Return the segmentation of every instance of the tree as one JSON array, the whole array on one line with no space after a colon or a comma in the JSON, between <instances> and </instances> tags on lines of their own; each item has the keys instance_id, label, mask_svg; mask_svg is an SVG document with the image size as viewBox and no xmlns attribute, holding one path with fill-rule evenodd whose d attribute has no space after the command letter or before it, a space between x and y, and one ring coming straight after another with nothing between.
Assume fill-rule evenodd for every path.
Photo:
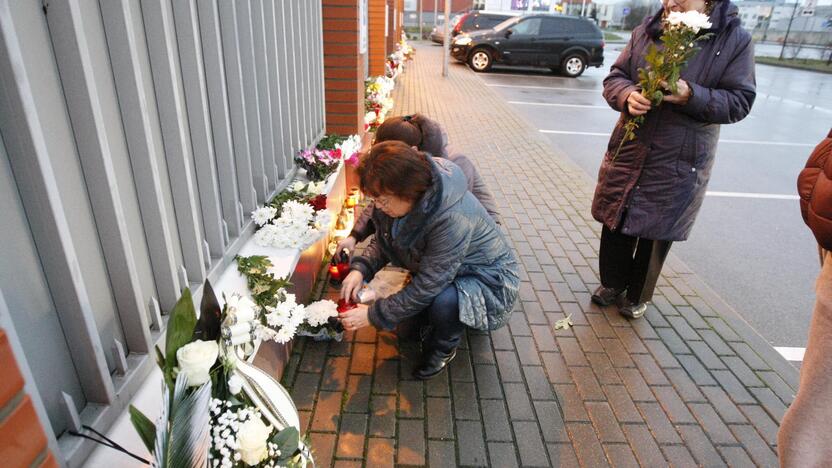
<instances>
[{"instance_id":1,"label":"tree","mask_svg":"<svg viewBox=\"0 0 832 468\"><path fill-rule=\"evenodd\" d=\"M624 28L628 30L632 30L640 24L644 19L646 17L653 13L653 7L648 3L643 3L637 0L629 3L630 12L624 19Z\"/></svg>"}]
</instances>

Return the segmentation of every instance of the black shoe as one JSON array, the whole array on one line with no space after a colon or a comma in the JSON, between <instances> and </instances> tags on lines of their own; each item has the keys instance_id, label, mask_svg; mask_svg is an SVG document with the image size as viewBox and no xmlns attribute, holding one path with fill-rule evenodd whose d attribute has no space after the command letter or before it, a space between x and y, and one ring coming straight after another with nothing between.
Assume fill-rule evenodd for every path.
<instances>
[{"instance_id":1,"label":"black shoe","mask_svg":"<svg viewBox=\"0 0 832 468\"><path fill-rule=\"evenodd\" d=\"M601 306L608 306L614 304L619 296L625 292L626 288L609 288L602 285L597 288L591 297L591 301Z\"/></svg>"},{"instance_id":2,"label":"black shoe","mask_svg":"<svg viewBox=\"0 0 832 468\"><path fill-rule=\"evenodd\" d=\"M428 380L440 374L456 356L456 350L455 348L449 353L444 353L440 351L429 351L426 353L426 357L422 365L413 371L413 376L420 380Z\"/></svg>"},{"instance_id":3,"label":"black shoe","mask_svg":"<svg viewBox=\"0 0 832 468\"><path fill-rule=\"evenodd\" d=\"M648 303L646 302L635 304L633 304L628 301L624 301L624 302L619 308L619 313L623 316L635 319L641 318L644 314L646 312Z\"/></svg>"}]
</instances>

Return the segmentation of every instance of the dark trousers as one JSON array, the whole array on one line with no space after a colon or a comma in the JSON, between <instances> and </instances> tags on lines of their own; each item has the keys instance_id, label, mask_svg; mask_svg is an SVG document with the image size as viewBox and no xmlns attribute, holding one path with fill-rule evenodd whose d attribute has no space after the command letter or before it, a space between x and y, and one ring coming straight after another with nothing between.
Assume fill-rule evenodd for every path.
<instances>
[{"instance_id":1,"label":"dark trousers","mask_svg":"<svg viewBox=\"0 0 832 468\"><path fill-rule=\"evenodd\" d=\"M602 286L619 289L627 288L627 299L634 304L642 303L651 300L661 269L671 246L672 242L646 239L634 237L610 230L604 225L602 232L599 256L599 267Z\"/></svg>"},{"instance_id":2,"label":"dark trousers","mask_svg":"<svg viewBox=\"0 0 832 468\"><path fill-rule=\"evenodd\" d=\"M435 297L430 306L417 316L409 318L399 324L397 332L400 337L413 340L419 339L421 328L428 325L430 331L423 342L425 350L436 350L447 353L457 347L461 339L465 326L459 319L458 293L456 288L452 283Z\"/></svg>"}]
</instances>

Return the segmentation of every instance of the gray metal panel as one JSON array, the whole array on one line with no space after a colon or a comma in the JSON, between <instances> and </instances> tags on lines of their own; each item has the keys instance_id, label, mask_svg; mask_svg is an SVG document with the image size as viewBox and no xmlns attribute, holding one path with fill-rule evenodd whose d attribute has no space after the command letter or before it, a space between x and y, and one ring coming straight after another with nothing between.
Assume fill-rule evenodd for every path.
<instances>
[{"instance_id":1,"label":"gray metal panel","mask_svg":"<svg viewBox=\"0 0 832 468\"><path fill-rule=\"evenodd\" d=\"M285 8L282 4L275 7L275 36L279 84L281 99L281 121L283 129L283 137L284 157L288 168L294 166L295 136L297 123L292 112L292 105L293 97L292 93L291 72L287 51L288 47L285 23Z\"/></svg>"},{"instance_id":2,"label":"gray metal panel","mask_svg":"<svg viewBox=\"0 0 832 468\"><path fill-rule=\"evenodd\" d=\"M93 20L85 24L78 0L70 0L64 3L56 3L47 17L72 125L85 176L86 187L89 192L98 231L128 349L133 352L146 353L150 352L150 335L146 311L131 248L130 234L127 228L111 159L110 139L113 135L108 134L98 93L99 87L94 71L86 34L94 38L104 38L98 14L85 16ZM105 73L111 73L108 66Z\"/></svg>"},{"instance_id":3,"label":"gray metal panel","mask_svg":"<svg viewBox=\"0 0 832 468\"><path fill-rule=\"evenodd\" d=\"M202 283L206 273L203 245L203 237L199 209L199 202L194 186L191 145L182 87L171 7L167 1L151 0L142 0L142 9L159 115L175 210L180 242L189 281L196 284Z\"/></svg>"},{"instance_id":4,"label":"gray metal panel","mask_svg":"<svg viewBox=\"0 0 832 468\"><path fill-rule=\"evenodd\" d=\"M248 135L248 126L256 124L247 122L245 107L242 71L240 63L240 48L237 29L237 14L232 1L218 1L220 25L227 83L229 107L234 149L239 196L243 211L248 212L253 211L257 206L257 200L255 194L250 157L250 143Z\"/></svg>"},{"instance_id":5,"label":"gray metal panel","mask_svg":"<svg viewBox=\"0 0 832 468\"><path fill-rule=\"evenodd\" d=\"M315 15L317 23L313 39L313 43L317 46L317 51L314 56L316 60L316 66L318 74L318 88L317 92L318 100L317 110L318 118L318 131L321 133L325 132L326 126L325 95L324 62L323 37L323 32L322 3L319 1L315 1L316 12Z\"/></svg>"},{"instance_id":6,"label":"gray metal panel","mask_svg":"<svg viewBox=\"0 0 832 468\"><path fill-rule=\"evenodd\" d=\"M302 72L297 55L298 42L296 32L298 19L296 14L297 8L296 2L284 2L284 25L286 37L286 42L287 62L289 66L290 86L290 100L291 104L290 113L290 117L293 121L293 137L292 141L294 154L302 148L305 137L305 127L302 117L302 101L299 96L302 90L303 79Z\"/></svg>"},{"instance_id":7,"label":"gray metal panel","mask_svg":"<svg viewBox=\"0 0 832 468\"><path fill-rule=\"evenodd\" d=\"M61 142L50 132L57 129L44 113L49 110L40 107L56 90L50 90L43 86L45 80L55 79L54 63L42 55L50 46L43 41L48 37L40 6L27 2L10 2L3 0L0 4L0 80L3 84L0 94L0 127L29 224L54 303L60 304L59 314L72 358L87 400L99 403L110 403L114 397L114 390L94 320L92 307L71 231L64 204L64 195L59 190L52 159L61 156L62 148L55 146ZM53 117L66 119L65 114Z\"/></svg>"},{"instance_id":8,"label":"gray metal panel","mask_svg":"<svg viewBox=\"0 0 832 468\"><path fill-rule=\"evenodd\" d=\"M272 138L274 154L273 159L278 179L282 179L286 177L288 167L285 157L286 150L285 145L283 115L281 115L280 74L282 70L278 65L278 56L276 40L275 19L275 2L264 0L263 5L265 42L266 46L266 60L269 72L270 103L272 118Z\"/></svg>"},{"instance_id":9,"label":"gray metal panel","mask_svg":"<svg viewBox=\"0 0 832 468\"><path fill-rule=\"evenodd\" d=\"M251 9L248 1L236 1L239 49L238 53L242 72L244 95L244 105L248 126L249 153L254 184L258 202L262 204L266 202L267 184L263 167L264 152L261 128L260 99L258 91L258 79L254 59L254 47L252 29Z\"/></svg>"},{"instance_id":10,"label":"gray metal panel","mask_svg":"<svg viewBox=\"0 0 832 468\"><path fill-rule=\"evenodd\" d=\"M198 0L198 8L205 73L210 110L210 119L213 131L213 147L216 158L217 173L220 181L219 186L222 203L222 212L231 238L239 236L243 220L240 217L238 207L240 203L233 147L225 68L219 22L219 16L216 0Z\"/></svg>"},{"instance_id":11,"label":"gray metal panel","mask_svg":"<svg viewBox=\"0 0 832 468\"><path fill-rule=\"evenodd\" d=\"M301 31L303 35L302 43L306 52L304 55L304 64L307 74L306 97L305 115L309 130L306 145L311 147L318 132L317 124L315 116L317 112L317 99L316 95L317 87L317 74L313 65L316 60L312 57L317 53L317 49L312 40L315 22L313 6L313 0L306 0L301 3L302 7L304 27Z\"/></svg>"},{"instance_id":12,"label":"gray metal panel","mask_svg":"<svg viewBox=\"0 0 832 468\"><path fill-rule=\"evenodd\" d=\"M195 169L205 235L213 257L219 257L225 248L220 200L214 151L212 130L202 52L202 47L196 8L196 0L178 0L173 3L181 69L185 93Z\"/></svg>"},{"instance_id":13,"label":"gray metal panel","mask_svg":"<svg viewBox=\"0 0 832 468\"><path fill-rule=\"evenodd\" d=\"M270 72L267 60L265 34L265 21L262 1L254 0L251 4L251 22L254 47L254 62L256 70L256 78L258 93L258 101L260 117L264 175L267 182L267 192L270 196L276 188L279 177L274 164L275 151L274 144L274 132L273 117L271 107Z\"/></svg>"}]
</instances>

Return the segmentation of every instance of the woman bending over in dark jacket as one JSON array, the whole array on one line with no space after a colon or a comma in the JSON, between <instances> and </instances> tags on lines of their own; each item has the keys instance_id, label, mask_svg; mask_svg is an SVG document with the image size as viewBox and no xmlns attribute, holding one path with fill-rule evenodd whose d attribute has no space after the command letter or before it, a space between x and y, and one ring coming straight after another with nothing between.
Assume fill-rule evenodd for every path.
<instances>
[{"instance_id":1,"label":"woman bending over in dark jacket","mask_svg":"<svg viewBox=\"0 0 832 468\"><path fill-rule=\"evenodd\" d=\"M604 83L603 95L613 109L621 113L600 168L592 209L593 217L603 225L599 255L601 285L592 296L593 302L605 306L620 301L620 314L636 319L643 315L650 300L664 260L672 242L686 240L703 201L716 154L720 125L738 122L749 113L755 98L754 54L750 34L741 28L736 6L726 0L663 0L663 9L635 29L629 42L614 64ZM645 56L651 44L658 44L662 31L662 21L667 12L693 10L709 14L712 28L701 31L712 35L701 42L701 49L681 72L677 93L665 95L663 105L653 110L639 88L639 69L646 67ZM645 121L636 132L636 138L623 143L616 159L613 155L624 137L624 125L629 118L645 114Z\"/></svg>"},{"instance_id":2,"label":"woman bending over in dark jacket","mask_svg":"<svg viewBox=\"0 0 832 468\"><path fill-rule=\"evenodd\" d=\"M449 154L447 147L447 135L438 123L419 113L413 115L390 117L377 129L374 143L380 143L386 141L401 141L435 157L446 158L453 162L462 169L467 181L467 190L473 194L495 221L499 224L496 201L482 179L472 161L462 154L456 153ZM371 222L373 209L373 205L368 205L357 220L349 236L338 243L338 252L346 249L352 252L356 244L363 241L375 232Z\"/></svg>"},{"instance_id":3,"label":"woman bending over in dark jacket","mask_svg":"<svg viewBox=\"0 0 832 468\"><path fill-rule=\"evenodd\" d=\"M440 373L455 356L457 346L466 326L482 330L492 330L503 326L508 320L519 292L519 266L506 240L494 221L467 188L466 178L458 166L444 159L431 157L402 142L390 141L374 145L358 168L361 190L372 197L376 207L371 217L377 233L361 256L353 257L351 264L352 270L342 284L341 297L355 300L364 280L368 281L388 263L407 269L413 276L412 281L396 294L378 300L370 306L362 305L340 316L347 330L354 330L370 325L382 329L392 329L406 318L423 315L432 328L423 346L424 362L414 370L414 377L428 379Z\"/></svg>"}]
</instances>

